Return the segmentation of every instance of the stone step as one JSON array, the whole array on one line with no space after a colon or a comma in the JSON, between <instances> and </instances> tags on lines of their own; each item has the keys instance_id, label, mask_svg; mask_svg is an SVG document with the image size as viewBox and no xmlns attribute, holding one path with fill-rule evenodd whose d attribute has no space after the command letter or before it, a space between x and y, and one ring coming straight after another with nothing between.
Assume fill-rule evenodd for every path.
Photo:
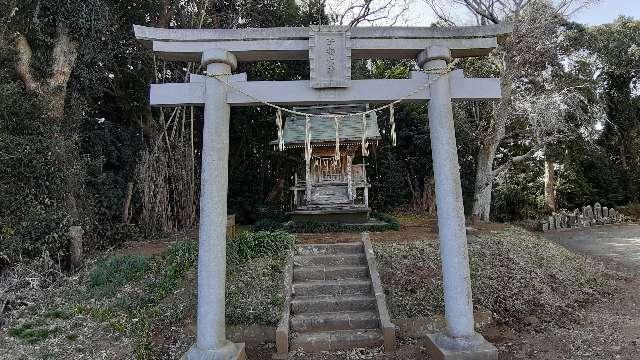
<instances>
[{"instance_id":1,"label":"stone step","mask_svg":"<svg viewBox=\"0 0 640 360\"><path fill-rule=\"evenodd\" d=\"M323 296L306 298L302 297L299 297L292 299L291 306L291 314L328 312L335 311L376 311L376 299L371 295L351 295L349 296Z\"/></svg>"},{"instance_id":2,"label":"stone step","mask_svg":"<svg viewBox=\"0 0 640 360\"><path fill-rule=\"evenodd\" d=\"M301 245L297 246L297 253L301 255L324 255L347 254L360 254L364 252L364 248L362 242L353 242L351 243L320 244L315 244Z\"/></svg>"},{"instance_id":3,"label":"stone step","mask_svg":"<svg viewBox=\"0 0 640 360\"><path fill-rule=\"evenodd\" d=\"M293 331L300 332L334 331L339 330L368 329L377 329L380 325L380 321L376 312L370 311L359 312L345 311L340 312L334 312L312 313L299 314L294 316L290 319L290 326Z\"/></svg>"},{"instance_id":4,"label":"stone step","mask_svg":"<svg viewBox=\"0 0 640 360\"><path fill-rule=\"evenodd\" d=\"M383 337L382 332L378 329L368 329L364 330L361 329L357 330L346 330L308 333L300 333L292 338L291 347L291 351L295 351L299 349L309 353L327 351L331 351L344 350L356 348L365 348L378 347L383 345Z\"/></svg>"},{"instance_id":5,"label":"stone step","mask_svg":"<svg viewBox=\"0 0 640 360\"><path fill-rule=\"evenodd\" d=\"M368 280L342 280L322 281L318 280L296 283L293 284L293 296L297 298L298 297L331 296L368 294L372 294L372 288L371 281L367 279Z\"/></svg>"},{"instance_id":6,"label":"stone step","mask_svg":"<svg viewBox=\"0 0 640 360\"><path fill-rule=\"evenodd\" d=\"M347 254L325 255L298 255L294 256L294 265L302 267L307 266L337 266L360 265L366 265L367 263L366 257L364 253L360 254Z\"/></svg>"},{"instance_id":7,"label":"stone step","mask_svg":"<svg viewBox=\"0 0 640 360\"><path fill-rule=\"evenodd\" d=\"M294 273L293 280L296 282L302 282L312 280L329 280L352 279L369 279L369 270L368 266L360 265L362 266L336 266L332 267L318 266L312 266L298 267L294 268Z\"/></svg>"}]
</instances>

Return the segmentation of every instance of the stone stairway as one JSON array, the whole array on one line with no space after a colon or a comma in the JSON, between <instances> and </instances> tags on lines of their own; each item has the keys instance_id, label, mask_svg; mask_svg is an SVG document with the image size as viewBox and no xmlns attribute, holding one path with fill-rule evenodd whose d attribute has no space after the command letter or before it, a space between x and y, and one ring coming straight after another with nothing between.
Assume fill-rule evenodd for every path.
<instances>
[{"instance_id":1,"label":"stone stairway","mask_svg":"<svg viewBox=\"0 0 640 360\"><path fill-rule=\"evenodd\" d=\"M383 336L367 260L362 242L349 243L305 245L298 246L294 260L289 328L291 336L289 350L294 351L301 349L306 352L332 351L366 347L375 347L383 345Z\"/></svg>"}]
</instances>

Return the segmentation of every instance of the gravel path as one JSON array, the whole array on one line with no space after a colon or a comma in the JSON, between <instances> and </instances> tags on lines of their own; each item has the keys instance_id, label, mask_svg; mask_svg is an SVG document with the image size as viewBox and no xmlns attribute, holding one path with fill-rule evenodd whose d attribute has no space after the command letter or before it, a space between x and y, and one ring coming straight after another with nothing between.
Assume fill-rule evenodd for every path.
<instances>
[{"instance_id":1,"label":"gravel path","mask_svg":"<svg viewBox=\"0 0 640 360\"><path fill-rule=\"evenodd\" d=\"M578 314L579 321L566 328L553 327L541 332L524 332L507 337L497 344L501 350L500 359L575 360L640 360L640 225L635 224L601 226L581 229L545 233L545 237L558 243L573 251L597 257L609 265L609 268L629 274L627 278L618 281L618 291L608 299L586 308Z\"/></svg>"},{"instance_id":2,"label":"gravel path","mask_svg":"<svg viewBox=\"0 0 640 360\"><path fill-rule=\"evenodd\" d=\"M640 224L623 224L621 225L608 225L562 231L552 231L545 233L545 237L556 242L565 247L573 251L594 256L607 258L625 265L632 266L640 266Z\"/></svg>"}]
</instances>

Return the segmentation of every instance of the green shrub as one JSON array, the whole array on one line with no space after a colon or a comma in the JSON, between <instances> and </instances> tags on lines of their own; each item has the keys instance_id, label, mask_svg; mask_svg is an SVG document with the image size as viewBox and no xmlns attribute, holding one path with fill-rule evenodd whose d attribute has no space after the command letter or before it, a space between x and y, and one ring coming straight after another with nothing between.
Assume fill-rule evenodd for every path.
<instances>
[{"instance_id":1,"label":"green shrub","mask_svg":"<svg viewBox=\"0 0 640 360\"><path fill-rule=\"evenodd\" d=\"M35 258L46 252L51 258L63 260L68 253L68 229L71 224L67 209L68 191L72 180L79 178L77 160L69 155L74 149L73 137L66 133L72 130L60 123L52 121L46 117L37 99L25 92L19 83L0 84L0 188L0 256L12 262L24 257Z\"/></svg>"},{"instance_id":2,"label":"green shrub","mask_svg":"<svg viewBox=\"0 0 640 360\"><path fill-rule=\"evenodd\" d=\"M198 254L198 243L195 241L183 241L172 245L162 256L162 260L154 262L154 270L160 274L155 279L147 284L150 293L152 293L156 299L163 299L170 294L176 289L180 287L180 284L186 273L196 265Z\"/></svg>"},{"instance_id":3,"label":"green shrub","mask_svg":"<svg viewBox=\"0 0 640 360\"><path fill-rule=\"evenodd\" d=\"M626 216L630 218L635 220L639 220L640 218L640 204L631 204L626 206L620 207L618 207L615 209L621 212Z\"/></svg>"},{"instance_id":4,"label":"green shrub","mask_svg":"<svg viewBox=\"0 0 640 360\"><path fill-rule=\"evenodd\" d=\"M31 345L36 344L47 339L52 335L59 334L61 330L58 326L53 327L49 327L43 319L38 318L38 319L32 321L28 321L19 326L10 329L8 333L11 336L21 340Z\"/></svg>"},{"instance_id":5,"label":"green shrub","mask_svg":"<svg viewBox=\"0 0 640 360\"><path fill-rule=\"evenodd\" d=\"M186 273L191 268L195 265L198 255L198 243L195 241L183 241L172 245L168 249L164 254L163 257L166 262L165 265L165 273L172 277L180 277Z\"/></svg>"},{"instance_id":6,"label":"green shrub","mask_svg":"<svg viewBox=\"0 0 640 360\"><path fill-rule=\"evenodd\" d=\"M284 223L291 219L273 218L266 218L257 221L253 226L254 231L268 231L281 230L285 227Z\"/></svg>"},{"instance_id":7,"label":"green shrub","mask_svg":"<svg viewBox=\"0 0 640 360\"><path fill-rule=\"evenodd\" d=\"M373 212L371 215L372 217L385 222L388 223L384 230L393 230L397 231L400 230L400 222L394 217L393 216L382 213Z\"/></svg>"},{"instance_id":8,"label":"green shrub","mask_svg":"<svg viewBox=\"0 0 640 360\"><path fill-rule=\"evenodd\" d=\"M316 233L339 232L350 232L377 231L400 230L400 222L395 218L385 214L373 212L370 217L383 221L385 224L378 224L374 223L365 225L353 224L328 223L312 222L289 222L281 225L281 228L293 233Z\"/></svg>"},{"instance_id":9,"label":"green shrub","mask_svg":"<svg viewBox=\"0 0 640 360\"><path fill-rule=\"evenodd\" d=\"M264 256L273 256L282 255L292 248L296 238L291 234L282 230L275 231L261 231L255 232L243 231L239 232L236 236L228 241L227 246L227 258L232 261L246 260Z\"/></svg>"},{"instance_id":10,"label":"green shrub","mask_svg":"<svg viewBox=\"0 0 640 360\"><path fill-rule=\"evenodd\" d=\"M89 286L93 288L97 288L114 289L127 283L142 278L144 274L149 268L149 258L138 255L113 255L98 262L95 267L89 275Z\"/></svg>"}]
</instances>

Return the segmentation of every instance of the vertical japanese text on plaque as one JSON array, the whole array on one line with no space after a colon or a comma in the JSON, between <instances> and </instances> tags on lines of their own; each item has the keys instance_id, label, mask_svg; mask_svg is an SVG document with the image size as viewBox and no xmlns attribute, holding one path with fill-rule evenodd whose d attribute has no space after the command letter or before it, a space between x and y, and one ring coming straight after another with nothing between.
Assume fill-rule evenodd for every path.
<instances>
[{"instance_id":1,"label":"vertical japanese text on plaque","mask_svg":"<svg viewBox=\"0 0 640 360\"><path fill-rule=\"evenodd\" d=\"M348 27L336 26L316 26L311 28L309 39L310 79L311 88L326 88L349 87L351 78L351 60L350 33Z\"/></svg>"}]
</instances>

